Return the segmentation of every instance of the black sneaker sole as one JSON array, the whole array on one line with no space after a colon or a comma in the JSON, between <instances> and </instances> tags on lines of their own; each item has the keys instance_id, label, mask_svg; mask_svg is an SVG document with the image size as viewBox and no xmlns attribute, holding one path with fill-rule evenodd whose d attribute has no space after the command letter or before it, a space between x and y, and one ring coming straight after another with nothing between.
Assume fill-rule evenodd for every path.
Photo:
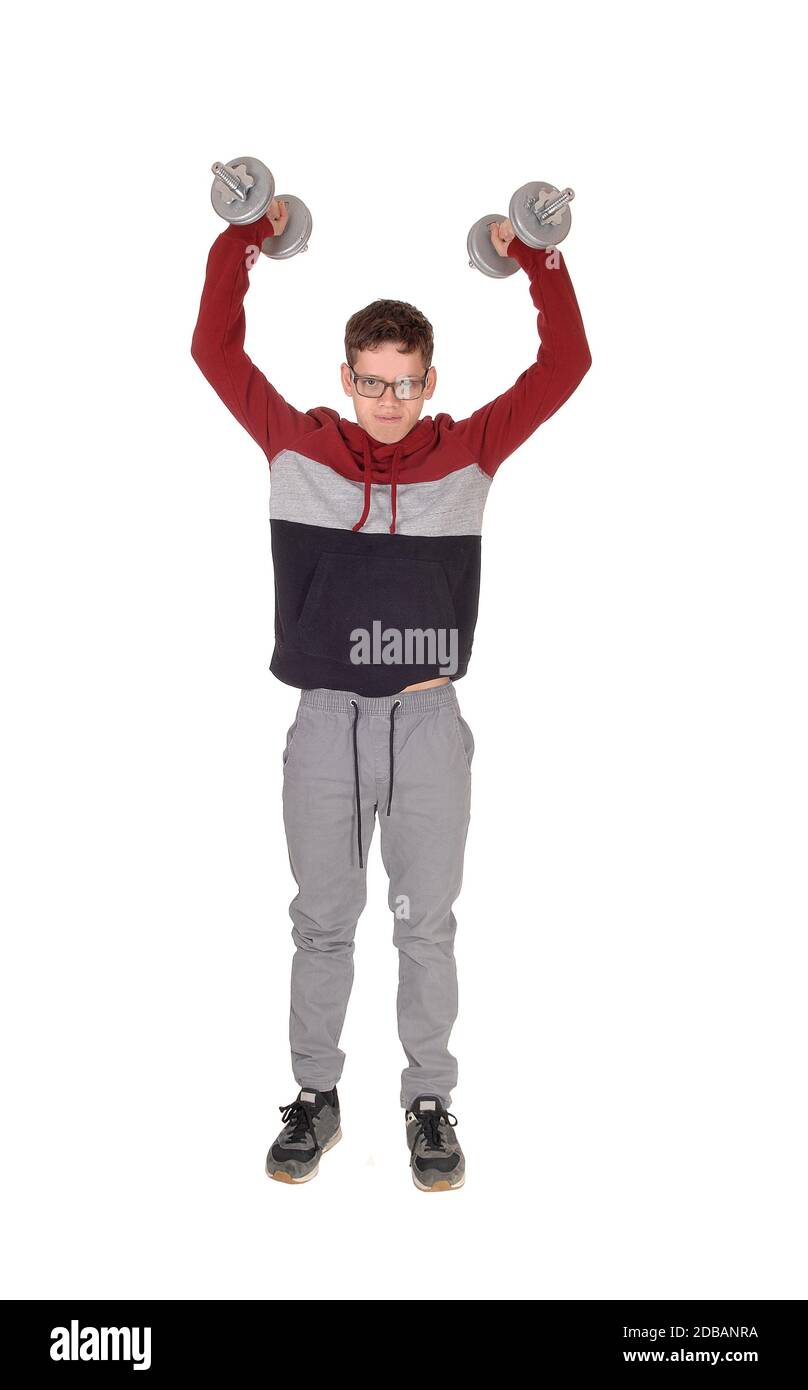
<instances>
[{"instance_id":1,"label":"black sneaker sole","mask_svg":"<svg viewBox=\"0 0 808 1390\"><path fill-rule=\"evenodd\" d=\"M269 1169L269 1158L265 1166L265 1171L270 1178L289 1184L298 1184L307 1182L317 1175L319 1168L319 1156L317 1161L310 1172L300 1177L295 1177L281 1168L273 1170ZM337 1143L342 1137L341 1124L335 1133L323 1147L320 1151L320 1157Z\"/></svg>"}]
</instances>

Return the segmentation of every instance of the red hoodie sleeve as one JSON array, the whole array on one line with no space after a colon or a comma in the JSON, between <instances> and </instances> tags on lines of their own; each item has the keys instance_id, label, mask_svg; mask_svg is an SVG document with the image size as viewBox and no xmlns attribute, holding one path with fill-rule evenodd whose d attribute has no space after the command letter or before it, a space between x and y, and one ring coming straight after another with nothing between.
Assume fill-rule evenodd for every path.
<instances>
[{"instance_id":1,"label":"red hoodie sleeve","mask_svg":"<svg viewBox=\"0 0 808 1390\"><path fill-rule=\"evenodd\" d=\"M548 266L547 252L529 247L515 236L508 245L508 252L529 275L531 298L538 312L539 351L535 360L506 391L462 421L456 422L453 433L464 443L485 473L493 477L500 464L567 400L588 370L592 360L574 290L561 251L557 250Z\"/></svg>"},{"instance_id":2,"label":"red hoodie sleeve","mask_svg":"<svg viewBox=\"0 0 808 1390\"><path fill-rule=\"evenodd\" d=\"M243 302L249 286L249 268L257 258L249 247L260 247L265 238L275 233L270 219L265 215L256 222L245 225L230 224L215 240L208 255L205 280L191 346L192 357L224 403L260 446L269 459L306 431L318 428L318 424L309 414L301 412L289 404L253 363L244 349L246 323Z\"/></svg>"}]
</instances>

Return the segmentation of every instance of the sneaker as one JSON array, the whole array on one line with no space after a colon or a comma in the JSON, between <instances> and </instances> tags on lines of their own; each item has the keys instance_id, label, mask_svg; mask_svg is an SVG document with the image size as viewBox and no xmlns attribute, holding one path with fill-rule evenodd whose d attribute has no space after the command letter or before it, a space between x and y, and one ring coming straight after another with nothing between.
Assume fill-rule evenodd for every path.
<instances>
[{"instance_id":1,"label":"sneaker","mask_svg":"<svg viewBox=\"0 0 808 1390\"><path fill-rule=\"evenodd\" d=\"M301 1088L295 1101L279 1108L285 1122L284 1127L270 1148L266 1160L266 1172L271 1178L288 1183L306 1182L317 1174L321 1155L336 1144L342 1136L338 1095L336 1085L329 1093Z\"/></svg>"},{"instance_id":2,"label":"sneaker","mask_svg":"<svg viewBox=\"0 0 808 1390\"><path fill-rule=\"evenodd\" d=\"M440 1098L432 1095L420 1095L405 1112L407 1140L410 1151L410 1164L414 1183L421 1191L443 1191L461 1187L465 1179L465 1162L461 1147L452 1130L457 1121L444 1107Z\"/></svg>"}]
</instances>

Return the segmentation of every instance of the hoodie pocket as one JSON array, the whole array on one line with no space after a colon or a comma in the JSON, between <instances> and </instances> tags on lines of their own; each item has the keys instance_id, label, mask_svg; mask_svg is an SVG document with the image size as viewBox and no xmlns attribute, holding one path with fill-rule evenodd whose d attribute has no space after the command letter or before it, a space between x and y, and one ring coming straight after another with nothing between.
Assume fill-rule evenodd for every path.
<instances>
[{"instance_id":1,"label":"hoodie pocket","mask_svg":"<svg viewBox=\"0 0 808 1390\"><path fill-rule=\"evenodd\" d=\"M352 666L351 653L357 642L357 631L367 634L373 640L374 624L399 632L406 642L406 632L450 630L456 627L455 610L444 567L437 561L404 557L364 556L325 552L320 554L298 621L297 644L302 651ZM430 660L411 664L434 665Z\"/></svg>"}]
</instances>

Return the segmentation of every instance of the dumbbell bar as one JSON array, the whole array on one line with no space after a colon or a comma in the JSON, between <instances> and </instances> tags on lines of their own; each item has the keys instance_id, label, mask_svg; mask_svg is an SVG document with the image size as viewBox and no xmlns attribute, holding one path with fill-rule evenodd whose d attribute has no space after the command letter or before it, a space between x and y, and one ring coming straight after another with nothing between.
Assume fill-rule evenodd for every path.
<instances>
[{"instance_id":1,"label":"dumbbell bar","mask_svg":"<svg viewBox=\"0 0 808 1390\"><path fill-rule=\"evenodd\" d=\"M245 225L258 221L268 209L275 196L275 182L271 171L259 160L252 157L240 157L227 164L216 162L211 166L214 178L211 190L212 205L219 216L230 222ZM288 222L282 235L264 238L261 251L275 259L284 259L306 250L312 228L312 217L306 205L294 195L281 195L288 211Z\"/></svg>"},{"instance_id":2,"label":"dumbbell bar","mask_svg":"<svg viewBox=\"0 0 808 1390\"><path fill-rule=\"evenodd\" d=\"M508 215L518 238L530 247L547 250L561 242L568 234L571 224L571 213L568 205L576 195L570 187L562 191L548 183L531 181L518 189L511 198ZM489 214L477 221L470 230L467 241L469 265L494 278L505 278L520 268L514 258L500 256L491 242L490 227L492 222L500 223L506 219L501 214Z\"/></svg>"}]
</instances>

